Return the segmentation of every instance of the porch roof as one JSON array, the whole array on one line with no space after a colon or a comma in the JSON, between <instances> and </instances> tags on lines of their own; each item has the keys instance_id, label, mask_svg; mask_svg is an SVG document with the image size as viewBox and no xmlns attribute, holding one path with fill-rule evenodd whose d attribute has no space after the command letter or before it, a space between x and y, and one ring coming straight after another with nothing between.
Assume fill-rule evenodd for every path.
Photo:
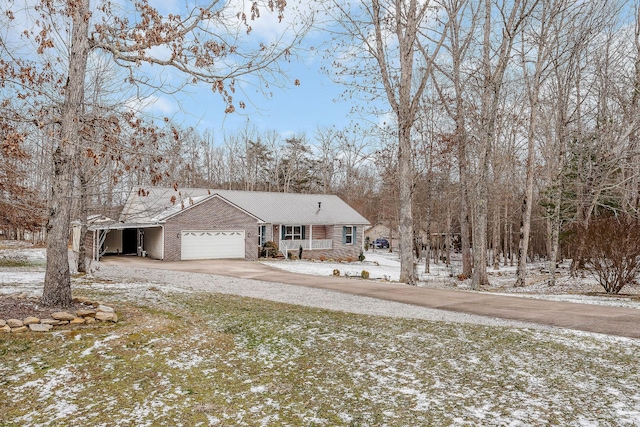
<instances>
[{"instance_id":1,"label":"porch roof","mask_svg":"<svg viewBox=\"0 0 640 427\"><path fill-rule=\"evenodd\" d=\"M123 223L117 222L107 224L103 223L97 224L93 224L88 226L88 230L92 231L101 230L120 230L136 228L147 228L160 227L160 224L152 223Z\"/></svg>"}]
</instances>

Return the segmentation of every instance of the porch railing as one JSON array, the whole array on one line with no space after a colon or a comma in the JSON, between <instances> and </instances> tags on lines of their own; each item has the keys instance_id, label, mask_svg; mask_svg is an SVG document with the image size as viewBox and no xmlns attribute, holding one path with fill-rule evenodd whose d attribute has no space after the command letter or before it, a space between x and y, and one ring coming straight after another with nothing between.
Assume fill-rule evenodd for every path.
<instances>
[{"instance_id":1,"label":"porch railing","mask_svg":"<svg viewBox=\"0 0 640 427\"><path fill-rule=\"evenodd\" d=\"M303 240L279 240L279 249L286 257L288 251L298 251L301 245L304 250L321 250L332 249L332 240L328 239L314 239L312 240L307 239Z\"/></svg>"}]
</instances>

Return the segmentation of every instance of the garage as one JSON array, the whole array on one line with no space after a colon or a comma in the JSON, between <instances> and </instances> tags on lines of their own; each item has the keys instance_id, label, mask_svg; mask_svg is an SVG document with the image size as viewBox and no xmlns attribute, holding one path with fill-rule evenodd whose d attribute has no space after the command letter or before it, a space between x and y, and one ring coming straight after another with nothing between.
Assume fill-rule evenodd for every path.
<instances>
[{"instance_id":1,"label":"garage","mask_svg":"<svg viewBox=\"0 0 640 427\"><path fill-rule=\"evenodd\" d=\"M245 258L245 230L206 230L204 231L181 231L181 260L187 260L208 259Z\"/></svg>"}]
</instances>

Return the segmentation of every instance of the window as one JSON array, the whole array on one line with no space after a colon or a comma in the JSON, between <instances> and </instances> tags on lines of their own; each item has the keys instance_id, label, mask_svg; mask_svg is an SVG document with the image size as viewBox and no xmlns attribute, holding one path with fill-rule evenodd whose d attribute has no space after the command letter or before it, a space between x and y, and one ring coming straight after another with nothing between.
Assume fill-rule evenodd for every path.
<instances>
[{"instance_id":1,"label":"window","mask_svg":"<svg viewBox=\"0 0 640 427\"><path fill-rule=\"evenodd\" d=\"M283 240L304 240L304 227L299 225L295 226L283 226Z\"/></svg>"},{"instance_id":2,"label":"window","mask_svg":"<svg viewBox=\"0 0 640 427\"><path fill-rule=\"evenodd\" d=\"M356 227L354 226L346 226L344 227L343 228L343 243L347 245L352 245L355 243L356 237Z\"/></svg>"}]
</instances>

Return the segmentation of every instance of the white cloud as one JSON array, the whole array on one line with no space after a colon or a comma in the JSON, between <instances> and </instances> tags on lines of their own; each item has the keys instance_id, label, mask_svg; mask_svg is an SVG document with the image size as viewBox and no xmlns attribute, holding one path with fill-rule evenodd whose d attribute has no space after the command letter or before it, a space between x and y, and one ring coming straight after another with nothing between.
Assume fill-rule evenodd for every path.
<instances>
[{"instance_id":1,"label":"white cloud","mask_svg":"<svg viewBox=\"0 0 640 427\"><path fill-rule=\"evenodd\" d=\"M139 112L143 111L156 113L164 115L170 115L178 111L178 107L175 102L166 97L159 97L154 95L143 98L134 97L127 100L125 104L131 110L135 112Z\"/></svg>"},{"instance_id":2,"label":"white cloud","mask_svg":"<svg viewBox=\"0 0 640 427\"><path fill-rule=\"evenodd\" d=\"M227 12L225 15L230 18L235 16L242 11L246 15L248 24L251 28L251 36L256 37L265 42L274 42L281 39L285 41L288 39L293 39L294 35L302 31L309 22L314 12L314 4L317 4L312 0L308 0L288 1L284 12L282 21L280 21L277 10L272 11L266 6L266 2L259 5L259 10L260 16L251 21L251 6L252 2L243 0L230 0L225 7ZM238 25L244 31L244 25L241 21L236 19Z\"/></svg>"},{"instance_id":3,"label":"white cloud","mask_svg":"<svg viewBox=\"0 0 640 427\"><path fill-rule=\"evenodd\" d=\"M396 123L396 118L395 113L391 112L387 112L387 113L380 115L378 119L378 127L382 129L386 129L395 127Z\"/></svg>"}]
</instances>

